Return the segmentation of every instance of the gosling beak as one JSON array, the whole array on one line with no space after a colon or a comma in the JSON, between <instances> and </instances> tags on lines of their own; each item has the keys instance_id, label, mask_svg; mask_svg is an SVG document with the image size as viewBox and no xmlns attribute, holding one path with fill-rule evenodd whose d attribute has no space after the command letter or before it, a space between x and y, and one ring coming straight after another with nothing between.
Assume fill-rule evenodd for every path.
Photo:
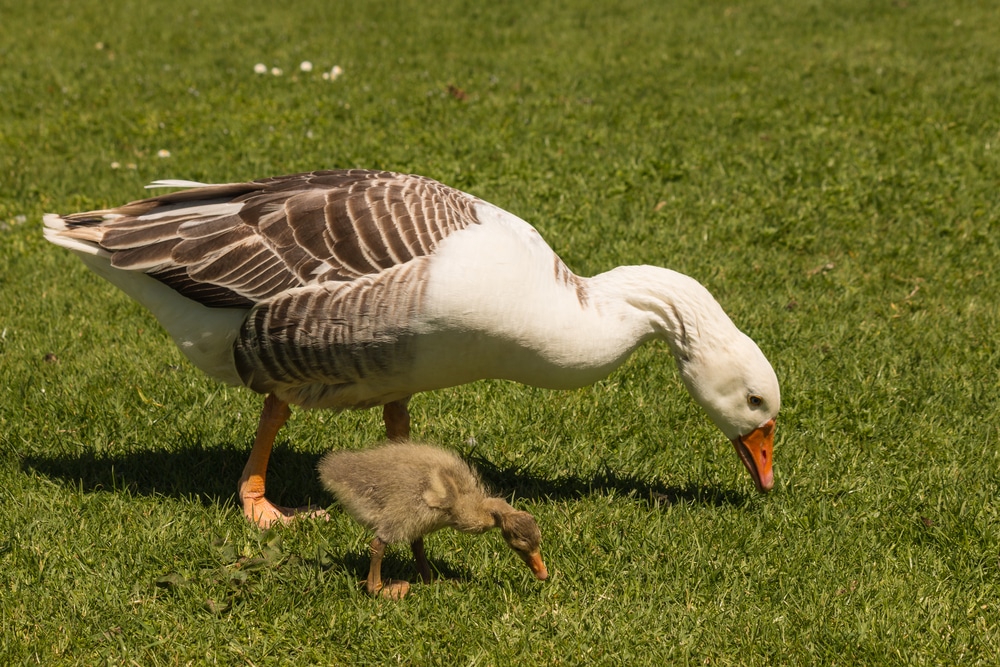
<instances>
[{"instance_id":1,"label":"gosling beak","mask_svg":"<svg viewBox=\"0 0 1000 667\"><path fill-rule=\"evenodd\" d=\"M772 419L745 435L740 436L732 440L737 453L751 476L758 491L762 493L768 492L773 486L772 458L775 421L772 417Z\"/></svg>"},{"instance_id":2,"label":"gosling beak","mask_svg":"<svg viewBox=\"0 0 1000 667\"><path fill-rule=\"evenodd\" d=\"M530 553L518 553L531 570L536 578L543 581L548 578L548 573L539 551L537 551Z\"/></svg>"}]
</instances>

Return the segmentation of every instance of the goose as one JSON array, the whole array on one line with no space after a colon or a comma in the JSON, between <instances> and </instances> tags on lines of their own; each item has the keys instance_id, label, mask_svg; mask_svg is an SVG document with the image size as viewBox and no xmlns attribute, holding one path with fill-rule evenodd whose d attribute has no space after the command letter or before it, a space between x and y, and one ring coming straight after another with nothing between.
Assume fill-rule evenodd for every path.
<instances>
[{"instance_id":1,"label":"goose","mask_svg":"<svg viewBox=\"0 0 1000 667\"><path fill-rule=\"evenodd\" d=\"M246 387L265 396L255 438L237 488L244 515L262 528L295 518L297 510L276 505L266 498L266 471L275 436L290 415L289 405L338 410L380 407L389 440L407 439L411 427L407 404L413 394L489 378L504 379L548 389L579 389L609 375L646 341L665 340L687 390L734 447L760 493L773 488L772 442L781 397L775 371L754 341L738 329L709 291L695 279L670 269L651 266L621 266L588 278L573 273L529 223L495 205L426 177L382 171L353 169L301 173L240 183L208 184L177 180L155 181L149 188L184 188L108 209L44 217L44 238L78 255L88 267L149 309L189 360L208 375L227 384Z\"/></svg>"},{"instance_id":2,"label":"goose","mask_svg":"<svg viewBox=\"0 0 1000 667\"><path fill-rule=\"evenodd\" d=\"M405 541L410 544L422 580L427 585L433 578L423 547L423 536L447 526L466 533L481 533L499 527L505 541L521 558L539 580L547 580L548 572L540 554L541 533L531 513L516 510L505 500L487 494L477 473L457 455L441 448L403 441L361 451L334 451L323 457L318 466L321 481L350 515L376 534L370 545L371 558L366 588L369 593L399 599L409 591L409 582L392 580L385 582L381 579L381 563L386 545Z\"/></svg>"}]
</instances>

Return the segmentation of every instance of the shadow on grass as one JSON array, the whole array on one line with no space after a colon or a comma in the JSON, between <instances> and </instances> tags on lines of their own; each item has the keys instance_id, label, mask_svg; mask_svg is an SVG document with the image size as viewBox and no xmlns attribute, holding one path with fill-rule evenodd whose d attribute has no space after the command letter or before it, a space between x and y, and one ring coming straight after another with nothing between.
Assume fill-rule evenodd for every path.
<instances>
[{"instance_id":1,"label":"shadow on grass","mask_svg":"<svg viewBox=\"0 0 1000 667\"><path fill-rule=\"evenodd\" d=\"M433 537L426 539L426 555L436 582L457 581L469 581L484 575L474 573L455 560L454 554L440 553L436 555ZM381 573L383 580L395 579L408 581L412 584L422 582L416 567L415 561L409 548L403 545L398 545L386 550L381 567ZM359 580L359 587L363 588L362 582L367 578L370 564L370 558L367 552L346 553L334 559L338 566L351 573ZM512 568L517 557L512 557Z\"/></svg>"},{"instance_id":2,"label":"shadow on grass","mask_svg":"<svg viewBox=\"0 0 1000 667\"><path fill-rule=\"evenodd\" d=\"M473 457L470 461L478 469L483 480L491 488L517 497L537 500L552 499L573 499L595 494L614 493L643 500L652 506L681 503L691 503L712 506L743 506L749 501L749 495L740 491L704 484L690 483L684 486L668 486L633 475L624 475L605 467L588 478L570 476L554 479L540 477L529 471L514 467L501 468L480 457Z\"/></svg>"},{"instance_id":3,"label":"shadow on grass","mask_svg":"<svg viewBox=\"0 0 1000 667\"><path fill-rule=\"evenodd\" d=\"M235 491L250 449L229 445L208 448L194 444L174 451L141 451L128 454L108 455L87 453L74 455L30 456L22 460L22 469L78 486L84 492L123 490L136 494L199 499L204 505L235 501ZM588 477L568 476L555 479L545 478L527 470L510 467L502 468L479 456L471 460L489 487L502 493L537 500L578 498L597 493L615 493L644 500L651 505L691 503L715 506L743 506L749 497L741 491L694 483L683 486L667 486L634 476L621 474L606 468ZM296 451L277 442L271 456L267 480L267 494L272 501L286 506L328 505L332 498L317 479L316 466L321 455Z\"/></svg>"},{"instance_id":4,"label":"shadow on grass","mask_svg":"<svg viewBox=\"0 0 1000 667\"><path fill-rule=\"evenodd\" d=\"M249 453L249 447L242 448L235 445L225 445L208 448L196 443L170 451L141 451L125 454L83 454L48 456L29 456L22 459L22 468L53 479L59 479L78 487L85 492L124 490L134 494L198 499L205 505L235 500L238 481ZM292 450L278 442L272 451L267 480L268 497L276 503L293 506L324 502L330 498L319 482L315 471L319 455Z\"/></svg>"}]
</instances>

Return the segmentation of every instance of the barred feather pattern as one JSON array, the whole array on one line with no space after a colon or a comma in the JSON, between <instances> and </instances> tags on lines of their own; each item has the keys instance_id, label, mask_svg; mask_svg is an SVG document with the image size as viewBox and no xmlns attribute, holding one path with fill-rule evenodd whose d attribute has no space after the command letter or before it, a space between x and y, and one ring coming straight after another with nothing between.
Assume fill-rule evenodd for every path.
<instances>
[{"instance_id":1,"label":"barred feather pattern","mask_svg":"<svg viewBox=\"0 0 1000 667\"><path fill-rule=\"evenodd\" d=\"M350 282L331 281L294 290L259 305L253 309L241 328L234 347L236 366L244 384L259 392L273 392L285 400L306 407L371 407L403 396L383 395L368 396L362 403L350 391L355 384L364 382L366 396L384 380L390 384L399 369L410 367L413 357L414 332L409 327L421 308L429 263L427 257L391 268L376 277L369 275Z\"/></svg>"},{"instance_id":2,"label":"barred feather pattern","mask_svg":"<svg viewBox=\"0 0 1000 667\"><path fill-rule=\"evenodd\" d=\"M110 254L113 267L146 272L184 295L209 307L250 307L298 287L334 281L352 281L431 254L444 237L477 222L475 208L479 199L422 176L363 170L316 171L234 184L210 185L136 201L117 208L65 216L68 226L81 238L94 239Z\"/></svg>"}]
</instances>

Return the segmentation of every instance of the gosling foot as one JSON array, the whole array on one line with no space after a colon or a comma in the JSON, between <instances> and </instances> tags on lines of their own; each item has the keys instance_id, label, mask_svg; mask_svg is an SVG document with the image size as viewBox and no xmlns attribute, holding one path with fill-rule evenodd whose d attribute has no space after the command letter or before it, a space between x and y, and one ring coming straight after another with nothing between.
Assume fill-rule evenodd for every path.
<instances>
[{"instance_id":1,"label":"gosling foot","mask_svg":"<svg viewBox=\"0 0 1000 667\"><path fill-rule=\"evenodd\" d=\"M410 592L410 583L406 581L398 580L383 581L375 591L368 591L373 595L377 595L384 598L395 600L400 600Z\"/></svg>"}]
</instances>

